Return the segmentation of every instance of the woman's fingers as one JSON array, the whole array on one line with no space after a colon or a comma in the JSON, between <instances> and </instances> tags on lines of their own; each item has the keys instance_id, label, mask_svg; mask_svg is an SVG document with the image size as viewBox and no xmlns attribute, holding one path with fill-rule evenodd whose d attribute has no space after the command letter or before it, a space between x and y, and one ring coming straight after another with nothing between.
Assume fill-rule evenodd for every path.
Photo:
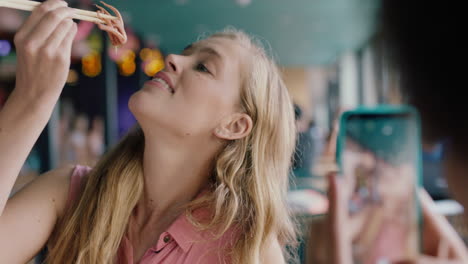
<instances>
[{"instance_id":1,"label":"woman's fingers","mask_svg":"<svg viewBox=\"0 0 468 264\"><path fill-rule=\"evenodd\" d=\"M70 23L63 20L70 20L73 12L71 8L65 7L61 7L48 12L39 22L39 23L35 29L30 35L27 39L25 45L32 47L37 48L48 46L47 40L50 38L53 33L57 31L57 27L63 22ZM63 26L71 26L69 24Z\"/></svg>"},{"instance_id":2,"label":"woman's fingers","mask_svg":"<svg viewBox=\"0 0 468 264\"><path fill-rule=\"evenodd\" d=\"M74 38L75 40L76 33L78 30L78 26L73 22L67 33L60 44L61 45L57 48L62 51L63 51L63 59L68 61L66 62L69 63L71 55L71 51L73 43Z\"/></svg>"},{"instance_id":3,"label":"woman's fingers","mask_svg":"<svg viewBox=\"0 0 468 264\"><path fill-rule=\"evenodd\" d=\"M48 0L34 9L34 10L27 20L23 24L15 36L15 44L21 43L21 42L33 32L34 32L36 27L45 14L55 9L68 6L67 2L60 0Z\"/></svg>"},{"instance_id":4,"label":"woman's fingers","mask_svg":"<svg viewBox=\"0 0 468 264\"><path fill-rule=\"evenodd\" d=\"M18 55L17 57L18 65L16 73L16 90L18 94L32 98L43 98L51 104L55 104L64 86L69 70L72 41L76 33L76 27L71 19L73 12L63 1L54 0L50 0L40 6L34 13L34 17L29 19L20 32L15 35L15 43Z\"/></svg>"},{"instance_id":5,"label":"woman's fingers","mask_svg":"<svg viewBox=\"0 0 468 264\"><path fill-rule=\"evenodd\" d=\"M74 25L75 23L71 20L73 19L63 19L57 27L52 33L46 41L48 48L52 51L59 51L64 52L59 47L67 36Z\"/></svg>"}]
</instances>

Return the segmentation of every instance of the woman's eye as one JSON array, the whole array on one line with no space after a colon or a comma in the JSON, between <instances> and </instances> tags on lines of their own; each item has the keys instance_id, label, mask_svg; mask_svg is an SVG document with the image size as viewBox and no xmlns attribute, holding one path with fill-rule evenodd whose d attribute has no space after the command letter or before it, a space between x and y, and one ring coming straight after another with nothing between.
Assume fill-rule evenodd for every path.
<instances>
[{"instance_id":1,"label":"woman's eye","mask_svg":"<svg viewBox=\"0 0 468 264\"><path fill-rule=\"evenodd\" d=\"M210 72L204 64L200 63L198 65L197 63L196 70L202 72L210 73Z\"/></svg>"}]
</instances>

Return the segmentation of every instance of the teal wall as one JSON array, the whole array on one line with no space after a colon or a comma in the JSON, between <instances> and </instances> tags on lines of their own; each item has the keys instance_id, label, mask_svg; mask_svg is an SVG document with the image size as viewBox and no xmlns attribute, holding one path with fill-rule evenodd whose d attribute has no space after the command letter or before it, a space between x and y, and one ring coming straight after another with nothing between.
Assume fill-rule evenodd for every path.
<instances>
[{"instance_id":1,"label":"teal wall","mask_svg":"<svg viewBox=\"0 0 468 264\"><path fill-rule=\"evenodd\" d=\"M269 42L280 63L286 66L322 65L334 62L343 51L356 49L363 45L373 33L375 22L375 16L378 5L378 0L253 0L249 6L243 7L236 4L234 0L155 0L151 1L135 0L108 0L108 3L114 5L125 14L131 24L138 32L153 36L160 41L161 47L170 53L179 52L189 43L195 40L202 32L219 30L228 25L232 25L264 38Z\"/></svg>"}]
</instances>

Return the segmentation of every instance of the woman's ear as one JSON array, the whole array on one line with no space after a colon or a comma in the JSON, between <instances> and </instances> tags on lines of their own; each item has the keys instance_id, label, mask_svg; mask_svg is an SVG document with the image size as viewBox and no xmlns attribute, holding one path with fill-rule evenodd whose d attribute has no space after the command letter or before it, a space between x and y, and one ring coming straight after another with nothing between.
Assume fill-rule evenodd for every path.
<instances>
[{"instance_id":1,"label":"woman's ear","mask_svg":"<svg viewBox=\"0 0 468 264\"><path fill-rule=\"evenodd\" d=\"M250 116L244 113L236 113L226 120L226 122L222 122L221 125L216 128L214 132L215 136L221 139L228 140L234 140L243 138L250 134L253 127L253 122Z\"/></svg>"}]
</instances>

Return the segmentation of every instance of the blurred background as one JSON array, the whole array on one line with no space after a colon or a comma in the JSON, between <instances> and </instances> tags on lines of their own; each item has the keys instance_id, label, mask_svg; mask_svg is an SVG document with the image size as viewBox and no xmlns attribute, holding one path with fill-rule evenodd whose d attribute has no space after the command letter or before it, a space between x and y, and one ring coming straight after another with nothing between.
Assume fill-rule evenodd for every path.
<instances>
[{"instance_id":1,"label":"blurred background","mask_svg":"<svg viewBox=\"0 0 468 264\"><path fill-rule=\"evenodd\" d=\"M111 46L106 35L91 22L78 21L78 33L74 41L72 63L65 88L51 120L30 155L14 188L15 192L43 172L66 163L93 165L99 157L134 125L135 121L127 106L128 97L141 87L142 83L164 67L164 55L171 53L180 53L184 47L199 38L232 25L262 39L266 47L271 47L271 55L275 57L282 70L283 77L295 103L296 121L298 137L295 158L290 179L290 204L304 227L314 217L326 213L327 207L325 179L317 171L325 142L339 113L343 110L361 105L396 104L405 103L405 98L399 93L399 76L387 63L389 59L383 48L385 44L379 35L377 22L380 2L376 0L215 0L159 0L155 1L129 0L109 0L108 3L119 9L124 17L129 42L117 49ZM13 40L15 33L29 13L0 7L0 109L15 85L16 56ZM441 168L444 157L444 141L423 146L423 184L434 199L441 201L441 209L448 217L458 215L463 209L451 200ZM70 6L82 9L96 10L92 0L67 0ZM457 228L461 235L466 235L464 228ZM454 217L452 222L456 225L459 218ZM302 259L304 254L302 247L299 253Z\"/></svg>"}]
</instances>

